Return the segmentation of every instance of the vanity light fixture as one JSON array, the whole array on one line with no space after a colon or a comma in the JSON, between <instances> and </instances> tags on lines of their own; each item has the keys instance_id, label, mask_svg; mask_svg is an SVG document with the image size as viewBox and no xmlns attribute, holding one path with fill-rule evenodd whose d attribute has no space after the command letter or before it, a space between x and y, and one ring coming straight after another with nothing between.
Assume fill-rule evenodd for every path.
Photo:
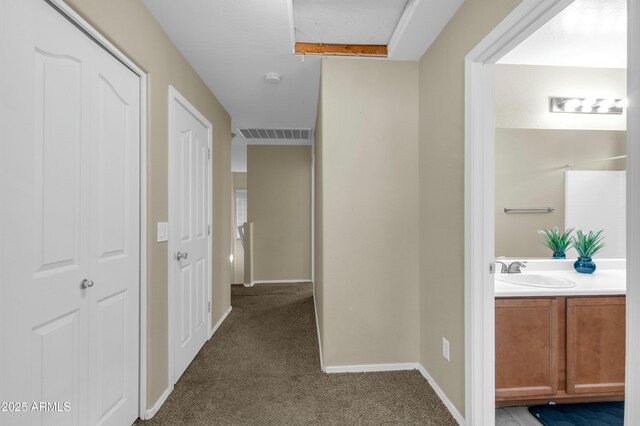
<instances>
[{"instance_id":1,"label":"vanity light fixture","mask_svg":"<svg viewBox=\"0 0 640 426\"><path fill-rule=\"evenodd\" d=\"M595 114L622 114L624 109L627 105L627 99L599 98L595 98L591 97L587 98L550 97L550 112L555 113L572 113Z\"/></svg>"}]
</instances>

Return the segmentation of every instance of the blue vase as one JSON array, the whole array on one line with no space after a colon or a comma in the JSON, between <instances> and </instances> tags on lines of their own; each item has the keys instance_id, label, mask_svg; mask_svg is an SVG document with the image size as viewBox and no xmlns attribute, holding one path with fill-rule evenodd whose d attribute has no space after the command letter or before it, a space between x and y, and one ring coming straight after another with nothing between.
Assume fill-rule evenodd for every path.
<instances>
[{"instance_id":1,"label":"blue vase","mask_svg":"<svg viewBox=\"0 0 640 426\"><path fill-rule=\"evenodd\" d=\"M566 254L563 252L554 252L553 255L553 259L566 259Z\"/></svg>"},{"instance_id":2,"label":"blue vase","mask_svg":"<svg viewBox=\"0 0 640 426\"><path fill-rule=\"evenodd\" d=\"M591 274L596 270L596 264L592 260L592 258L586 257L579 257L574 264L575 270L580 273Z\"/></svg>"}]
</instances>

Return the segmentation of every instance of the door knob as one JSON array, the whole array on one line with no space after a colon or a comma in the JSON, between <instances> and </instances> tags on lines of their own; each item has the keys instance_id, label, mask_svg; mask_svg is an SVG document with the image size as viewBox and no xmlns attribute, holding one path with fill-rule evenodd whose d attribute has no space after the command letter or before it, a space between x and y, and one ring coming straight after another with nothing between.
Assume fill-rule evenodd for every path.
<instances>
[{"instance_id":1,"label":"door knob","mask_svg":"<svg viewBox=\"0 0 640 426\"><path fill-rule=\"evenodd\" d=\"M81 289L86 289L92 287L94 284L95 283L91 280L87 279L83 279L81 283Z\"/></svg>"},{"instance_id":2,"label":"door knob","mask_svg":"<svg viewBox=\"0 0 640 426\"><path fill-rule=\"evenodd\" d=\"M183 259L187 259L188 257L188 253L180 251L179 250L176 254L176 259L179 261Z\"/></svg>"}]
</instances>

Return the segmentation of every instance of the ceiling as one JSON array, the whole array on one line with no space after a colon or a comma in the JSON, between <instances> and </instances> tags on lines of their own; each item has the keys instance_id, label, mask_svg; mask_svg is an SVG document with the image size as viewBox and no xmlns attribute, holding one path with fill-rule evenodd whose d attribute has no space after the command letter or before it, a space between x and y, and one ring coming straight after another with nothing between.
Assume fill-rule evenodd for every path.
<instances>
[{"instance_id":1,"label":"ceiling","mask_svg":"<svg viewBox=\"0 0 640 426\"><path fill-rule=\"evenodd\" d=\"M310 140L244 140L236 128L315 128L320 75L320 56L302 56L293 55L294 42L310 40L317 43L354 43L359 42L389 44L389 60L418 60L460 6L464 0L161 0L144 0L145 4L174 43L229 113L232 119L232 130L238 134L232 141L232 171L246 171L246 144L309 144ZM266 73L278 73L281 79L279 84L268 83L265 79Z\"/></svg>"},{"instance_id":2,"label":"ceiling","mask_svg":"<svg viewBox=\"0 0 640 426\"><path fill-rule=\"evenodd\" d=\"M398 24L409 0L293 0L293 5L296 41L312 43L347 44L382 45L388 44Z\"/></svg>"},{"instance_id":3,"label":"ceiling","mask_svg":"<svg viewBox=\"0 0 640 426\"><path fill-rule=\"evenodd\" d=\"M627 28L626 0L577 0L524 41L498 62L502 64L518 64L587 67L614 68L626 68Z\"/></svg>"}]
</instances>

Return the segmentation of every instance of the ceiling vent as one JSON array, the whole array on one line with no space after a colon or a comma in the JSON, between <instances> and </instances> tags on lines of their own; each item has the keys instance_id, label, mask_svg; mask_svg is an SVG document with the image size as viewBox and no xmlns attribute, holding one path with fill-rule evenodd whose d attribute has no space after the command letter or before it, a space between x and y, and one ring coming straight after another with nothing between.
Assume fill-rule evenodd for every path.
<instances>
[{"instance_id":1,"label":"ceiling vent","mask_svg":"<svg viewBox=\"0 0 640 426\"><path fill-rule=\"evenodd\" d=\"M243 138L248 139L266 139L289 140L301 140L299 139L308 140L312 138L312 129L238 129Z\"/></svg>"}]
</instances>

